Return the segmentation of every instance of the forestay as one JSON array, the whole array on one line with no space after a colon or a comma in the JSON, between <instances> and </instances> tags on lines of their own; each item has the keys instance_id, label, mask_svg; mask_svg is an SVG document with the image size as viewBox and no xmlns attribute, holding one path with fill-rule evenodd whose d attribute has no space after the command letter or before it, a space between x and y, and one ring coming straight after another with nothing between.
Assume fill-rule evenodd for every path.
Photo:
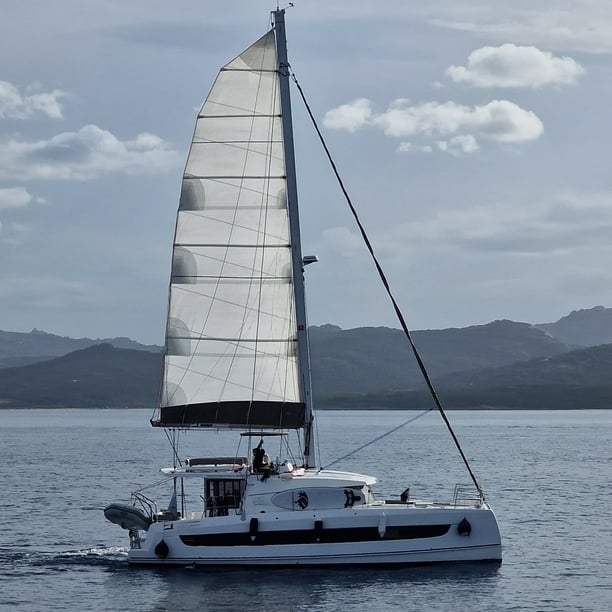
<instances>
[{"instance_id":1,"label":"forestay","mask_svg":"<svg viewBox=\"0 0 612 612\"><path fill-rule=\"evenodd\" d=\"M274 31L270 32L222 68L198 116L183 179L174 242L164 365L159 406L152 424L162 426L214 426L300 428L304 422L304 406L299 383L296 344L296 326L282 128Z\"/></svg>"}]
</instances>

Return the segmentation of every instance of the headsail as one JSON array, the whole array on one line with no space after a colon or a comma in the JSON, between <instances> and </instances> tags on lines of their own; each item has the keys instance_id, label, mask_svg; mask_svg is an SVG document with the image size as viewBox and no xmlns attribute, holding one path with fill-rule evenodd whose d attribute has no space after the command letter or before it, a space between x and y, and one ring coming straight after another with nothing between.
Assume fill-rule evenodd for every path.
<instances>
[{"instance_id":1,"label":"headsail","mask_svg":"<svg viewBox=\"0 0 612 612\"><path fill-rule=\"evenodd\" d=\"M270 31L228 64L222 68L198 116L183 179L174 242L163 376L159 409L152 424L162 426L217 426L298 428L304 424L304 404L299 379L296 340L297 328L286 192L285 165L274 30Z\"/></svg>"}]
</instances>

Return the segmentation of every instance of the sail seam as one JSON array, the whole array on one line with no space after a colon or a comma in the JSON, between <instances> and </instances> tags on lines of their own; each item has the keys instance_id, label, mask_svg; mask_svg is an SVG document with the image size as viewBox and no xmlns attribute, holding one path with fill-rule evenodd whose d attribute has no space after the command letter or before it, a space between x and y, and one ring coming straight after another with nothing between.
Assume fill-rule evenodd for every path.
<instances>
[{"instance_id":1,"label":"sail seam","mask_svg":"<svg viewBox=\"0 0 612 612\"><path fill-rule=\"evenodd\" d=\"M229 245L224 243L175 243L175 247L204 248L223 248L227 246L231 249L237 248L252 249L265 249L272 250L277 249L281 250L286 249L292 245L279 242L275 244L251 243L229 243ZM282 237L273 236L280 241ZM217 261L221 261L217 257Z\"/></svg>"},{"instance_id":2,"label":"sail seam","mask_svg":"<svg viewBox=\"0 0 612 612\"><path fill-rule=\"evenodd\" d=\"M235 109L241 111L248 111L250 110L240 106L237 106L217 101L213 100L207 100L207 103L218 105L220 107L230 109ZM257 118L261 116L270 116L267 114L258 112L255 108L245 115L253 118ZM236 114L236 116L241 116L240 114ZM222 114L218 116L223 116Z\"/></svg>"},{"instance_id":3,"label":"sail seam","mask_svg":"<svg viewBox=\"0 0 612 612\"><path fill-rule=\"evenodd\" d=\"M262 342L263 343L284 343L291 344L295 342L293 339L284 337L280 338L270 338L262 339L238 337L207 337L190 335L192 336L183 336L177 335L171 337L174 339L189 339L200 340L204 342L211 341L220 342L218 341L227 342L236 342L238 341L248 343Z\"/></svg>"},{"instance_id":4,"label":"sail seam","mask_svg":"<svg viewBox=\"0 0 612 612\"><path fill-rule=\"evenodd\" d=\"M265 140L251 140L251 141L239 139L233 140L217 140L202 138L199 140L194 140L193 143L196 144L234 144L238 143L259 144L266 144L269 142L280 144L283 142L279 140L263 141Z\"/></svg>"},{"instance_id":5,"label":"sail seam","mask_svg":"<svg viewBox=\"0 0 612 612\"><path fill-rule=\"evenodd\" d=\"M274 114L254 113L247 114L230 114L226 115L218 114L211 115L205 114L199 114L197 118L200 119L208 119L247 118L251 118L254 116L257 118L281 118L282 114Z\"/></svg>"},{"instance_id":6,"label":"sail seam","mask_svg":"<svg viewBox=\"0 0 612 612\"><path fill-rule=\"evenodd\" d=\"M217 217L210 216L205 214L196 215L203 219L224 225L229 225L232 229L232 234L234 228L245 230L251 232L257 232L258 235L263 235L265 241L266 237L274 238L278 240L283 240L285 237L272 234L265 236L265 228L263 233L248 226L224 220ZM231 246L231 242L228 241L227 247ZM236 216L235 214L232 220L235 220ZM237 206L235 210L239 210Z\"/></svg>"},{"instance_id":7,"label":"sail seam","mask_svg":"<svg viewBox=\"0 0 612 612\"><path fill-rule=\"evenodd\" d=\"M213 301L216 300L224 304L241 307L246 311L253 312L257 312L259 311L255 308L239 302L234 302L221 298L216 298L216 291L211 296L204 292L191 291L185 288L185 285L174 285L176 290L195 295L209 298ZM267 311L259 310L263 314L270 317L277 318L280 320L289 320L289 319L280 315ZM204 336L203 332L201 335Z\"/></svg>"},{"instance_id":8,"label":"sail seam","mask_svg":"<svg viewBox=\"0 0 612 612\"><path fill-rule=\"evenodd\" d=\"M240 72L263 73L269 73L273 74L276 73L276 70L266 69L243 68L227 67L220 68L220 72Z\"/></svg>"},{"instance_id":9,"label":"sail seam","mask_svg":"<svg viewBox=\"0 0 612 612\"><path fill-rule=\"evenodd\" d=\"M268 276L265 275L261 276L254 276L250 277L242 276L224 276L222 280L229 281L246 281L251 278L255 280L272 281L279 281L286 280L292 278L289 276ZM173 275L173 279L193 278L194 279L217 279L217 276L205 275Z\"/></svg>"},{"instance_id":10,"label":"sail seam","mask_svg":"<svg viewBox=\"0 0 612 612\"><path fill-rule=\"evenodd\" d=\"M269 180L272 179L286 179L286 175L202 175L186 174L184 178L195 179L207 179L211 180L234 179L236 180L247 179Z\"/></svg>"}]
</instances>

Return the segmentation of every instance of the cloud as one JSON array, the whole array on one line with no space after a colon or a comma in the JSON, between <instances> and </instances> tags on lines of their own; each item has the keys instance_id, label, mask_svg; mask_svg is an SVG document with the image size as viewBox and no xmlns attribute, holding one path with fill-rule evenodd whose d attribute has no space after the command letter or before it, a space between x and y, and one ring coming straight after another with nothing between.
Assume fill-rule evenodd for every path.
<instances>
[{"instance_id":1,"label":"cloud","mask_svg":"<svg viewBox=\"0 0 612 612\"><path fill-rule=\"evenodd\" d=\"M87 180L110 174L150 174L166 171L180 162L180 157L168 144L156 135L145 133L140 134L133 140L121 141L110 132L102 129L95 125L88 125L75 132L64 132L49 139L30 142L13 139L5 143L0 143L0 177L24 180L40 179L59 180L64 179Z\"/></svg>"},{"instance_id":2,"label":"cloud","mask_svg":"<svg viewBox=\"0 0 612 612\"><path fill-rule=\"evenodd\" d=\"M323 122L325 126L331 129L344 129L350 132L356 131L371 121L373 114L371 107L371 102L365 98L359 98L350 103L342 105L329 111L325 114Z\"/></svg>"},{"instance_id":3,"label":"cloud","mask_svg":"<svg viewBox=\"0 0 612 612\"><path fill-rule=\"evenodd\" d=\"M353 258L356 254L360 254L364 253L363 240L356 230L345 226L337 226L324 229L321 234L319 247L330 253L335 257L342 257Z\"/></svg>"},{"instance_id":4,"label":"cloud","mask_svg":"<svg viewBox=\"0 0 612 612\"><path fill-rule=\"evenodd\" d=\"M23 209L33 203L43 203L46 201L42 198L33 196L23 187L14 187L12 188L0 188L0 211L10 209ZM0 221L0 231L3 243L13 245L19 244L25 235L31 230L30 226L17 223L11 223L5 226Z\"/></svg>"},{"instance_id":5,"label":"cloud","mask_svg":"<svg viewBox=\"0 0 612 612\"><path fill-rule=\"evenodd\" d=\"M441 3L437 6L431 4L427 10L430 23L439 26L475 34L480 38L484 37L497 42L505 42L511 40L516 43L535 44L542 48L561 50L566 51L570 50L592 53L612 53L612 6L608 0L581 0L571 3L534 2L525 0L516 0L511 3L491 2L491 0L471 0L468 7L458 4Z\"/></svg>"},{"instance_id":6,"label":"cloud","mask_svg":"<svg viewBox=\"0 0 612 612\"><path fill-rule=\"evenodd\" d=\"M478 150L480 140L486 140L507 143L519 143L538 139L543 134L543 124L536 114L506 100L493 100L485 105L468 107L451 101L445 103L429 102L413 105L406 99L396 99L385 112L376 114L372 109L372 103L364 97L326 112L323 122L328 129L344 129L351 132L369 126L381 129L388 136L395 138L419 138L427 142L414 145L408 142L400 144L399 151L424 150L432 141L441 151L470 153Z\"/></svg>"},{"instance_id":7,"label":"cloud","mask_svg":"<svg viewBox=\"0 0 612 612\"><path fill-rule=\"evenodd\" d=\"M18 304L22 306L32 304L52 309L61 309L66 308L74 310L75 305L84 305L89 306L98 304L103 297L99 288L94 283L64 279L56 276L42 274L38 276L24 276L4 277L0 285L0 299L6 304Z\"/></svg>"},{"instance_id":8,"label":"cloud","mask_svg":"<svg viewBox=\"0 0 612 612\"><path fill-rule=\"evenodd\" d=\"M50 118L59 119L63 118L63 108L60 100L68 94L58 89L48 92L41 91L41 85L37 83L28 86L23 93L12 83L0 80L0 119L27 119L39 114L45 115Z\"/></svg>"},{"instance_id":9,"label":"cloud","mask_svg":"<svg viewBox=\"0 0 612 612\"><path fill-rule=\"evenodd\" d=\"M442 211L426 220L408 223L394 229L395 237L387 236L383 242L388 251L425 248L429 245L441 245L466 251L525 255L573 253L581 249L609 248L609 237L612 232L612 193L583 194L567 193L523 205L511 205L498 203L476 206L467 209Z\"/></svg>"},{"instance_id":10,"label":"cloud","mask_svg":"<svg viewBox=\"0 0 612 612\"><path fill-rule=\"evenodd\" d=\"M15 187L13 188L0 188L0 209L17 208L23 208L34 202L43 203L45 199L35 197L28 192L24 187Z\"/></svg>"},{"instance_id":11,"label":"cloud","mask_svg":"<svg viewBox=\"0 0 612 612\"><path fill-rule=\"evenodd\" d=\"M430 153L433 151L433 147L430 145L416 145L413 143L405 141L406 142L401 142L398 146L398 152L406 153L409 152L419 152Z\"/></svg>"},{"instance_id":12,"label":"cloud","mask_svg":"<svg viewBox=\"0 0 612 612\"><path fill-rule=\"evenodd\" d=\"M0 222L0 229L1 239L4 244L15 246L22 244L25 237L32 231L32 227L24 224L12 223L6 226L4 230L2 225Z\"/></svg>"},{"instance_id":13,"label":"cloud","mask_svg":"<svg viewBox=\"0 0 612 612\"><path fill-rule=\"evenodd\" d=\"M452 154L463 153L471 153L477 151L480 147L474 136L470 134L466 134L453 137L447 141L438 141L436 144L441 151L448 152Z\"/></svg>"},{"instance_id":14,"label":"cloud","mask_svg":"<svg viewBox=\"0 0 612 612\"><path fill-rule=\"evenodd\" d=\"M468 57L467 66L450 66L446 71L446 75L455 82L464 83L478 87L490 87L517 88L526 87L537 88L549 85L573 85L584 72L584 68L570 57L556 57L533 46L519 46L508 43L497 47L486 46L475 50Z\"/></svg>"}]
</instances>

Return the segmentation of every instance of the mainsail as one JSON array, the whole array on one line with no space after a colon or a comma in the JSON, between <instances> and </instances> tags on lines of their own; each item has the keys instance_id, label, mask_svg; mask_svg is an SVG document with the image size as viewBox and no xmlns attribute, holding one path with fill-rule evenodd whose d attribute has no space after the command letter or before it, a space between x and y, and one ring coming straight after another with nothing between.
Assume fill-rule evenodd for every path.
<instances>
[{"instance_id":1,"label":"mainsail","mask_svg":"<svg viewBox=\"0 0 612 612\"><path fill-rule=\"evenodd\" d=\"M277 55L273 29L222 68L199 113L183 179L174 241L163 375L158 409L152 424L169 427L210 426L298 428L304 425L305 407L300 384L296 344L297 330L285 169Z\"/></svg>"}]
</instances>

